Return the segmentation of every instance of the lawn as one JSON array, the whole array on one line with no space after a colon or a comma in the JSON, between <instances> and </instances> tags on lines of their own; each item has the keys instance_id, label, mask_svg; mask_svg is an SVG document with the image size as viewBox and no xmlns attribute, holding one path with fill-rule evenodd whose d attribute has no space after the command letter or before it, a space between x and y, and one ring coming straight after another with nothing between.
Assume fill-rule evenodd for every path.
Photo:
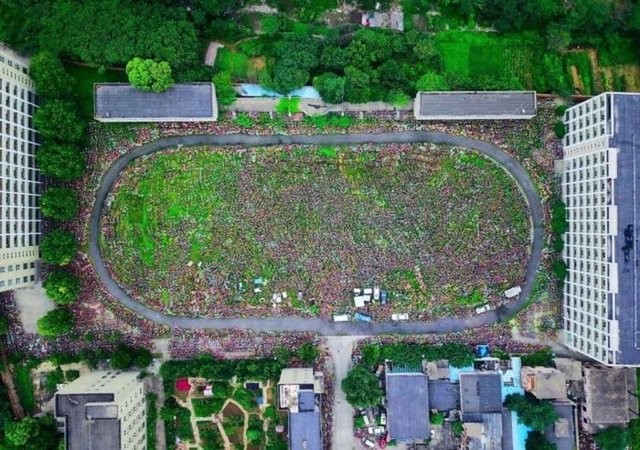
<instances>
[{"instance_id":1,"label":"lawn","mask_svg":"<svg viewBox=\"0 0 640 450\"><path fill-rule=\"evenodd\" d=\"M116 279L131 293L156 308L176 313L197 315L238 314L251 308L270 308L273 293L288 293L280 307L322 316L349 309L352 288L375 284L389 291L394 304L408 312L427 310L434 315L444 315L473 306L468 299L496 300L503 290L521 281L528 255L529 224L525 202L514 182L501 168L479 155L453 148L426 145L417 147L395 145L381 148L275 148L251 150L211 149L166 152L135 161L117 183L114 198L105 216L102 247ZM265 284L254 293L254 279L261 277Z\"/></svg>"},{"instance_id":2,"label":"lawn","mask_svg":"<svg viewBox=\"0 0 640 450\"><path fill-rule=\"evenodd\" d=\"M25 410L28 414L32 414L35 410L36 404L32 378L30 373L32 366L23 363L19 363L14 368L14 373L18 395Z\"/></svg>"},{"instance_id":3,"label":"lawn","mask_svg":"<svg viewBox=\"0 0 640 450\"><path fill-rule=\"evenodd\" d=\"M94 100L93 95L94 83L107 82L127 82L127 77L124 71L114 70L111 69L100 72L98 68L78 65L71 63L66 63L65 67L68 73L74 78L76 85L76 90L82 113L89 118L93 118L93 108Z\"/></svg>"}]
</instances>

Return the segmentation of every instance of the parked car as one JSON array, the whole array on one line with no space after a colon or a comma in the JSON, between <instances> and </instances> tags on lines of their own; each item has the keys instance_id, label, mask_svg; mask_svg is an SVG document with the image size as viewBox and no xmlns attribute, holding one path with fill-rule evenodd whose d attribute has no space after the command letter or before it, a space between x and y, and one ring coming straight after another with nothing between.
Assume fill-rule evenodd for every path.
<instances>
[{"instance_id":1,"label":"parked car","mask_svg":"<svg viewBox=\"0 0 640 450\"><path fill-rule=\"evenodd\" d=\"M372 318L370 315L358 312L354 314L354 320L357 322L361 322L370 323L372 322Z\"/></svg>"},{"instance_id":2,"label":"parked car","mask_svg":"<svg viewBox=\"0 0 640 450\"><path fill-rule=\"evenodd\" d=\"M380 418L379 422L381 426L386 426L387 422L387 417L385 412L383 412L380 414Z\"/></svg>"},{"instance_id":3,"label":"parked car","mask_svg":"<svg viewBox=\"0 0 640 450\"><path fill-rule=\"evenodd\" d=\"M375 448L376 446L375 442L367 437L363 437L362 439L362 443L367 447L371 448Z\"/></svg>"},{"instance_id":4,"label":"parked car","mask_svg":"<svg viewBox=\"0 0 640 450\"><path fill-rule=\"evenodd\" d=\"M361 413L362 416L364 421L365 426L367 426L367 427L371 425L371 421L370 421L366 410L363 410Z\"/></svg>"}]
</instances>

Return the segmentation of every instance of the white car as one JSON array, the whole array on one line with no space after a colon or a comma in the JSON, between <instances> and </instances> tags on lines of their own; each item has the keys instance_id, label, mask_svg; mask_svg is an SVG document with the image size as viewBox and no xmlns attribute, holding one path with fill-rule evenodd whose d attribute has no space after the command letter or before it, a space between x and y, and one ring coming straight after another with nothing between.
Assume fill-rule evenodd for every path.
<instances>
[{"instance_id":1,"label":"white car","mask_svg":"<svg viewBox=\"0 0 640 450\"><path fill-rule=\"evenodd\" d=\"M379 422L381 426L386 426L387 422L387 417L385 412L382 412L380 416L380 418Z\"/></svg>"},{"instance_id":2,"label":"white car","mask_svg":"<svg viewBox=\"0 0 640 450\"><path fill-rule=\"evenodd\" d=\"M362 439L362 443L367 447L371 448L375 448L376 446L375 442L368 438L367 437L363 437Z\"/></svg>"},{"instance_id":3,"label":"white car","mask_svg":"<svg viewBox=\"0 0 640 450\"><path fill-rule=\"evenodd\" d=\"M481 314L489 311L492 309L490 304L486 304L479 307L475 310L477 314Z\"/></svg>"}]
</instances>

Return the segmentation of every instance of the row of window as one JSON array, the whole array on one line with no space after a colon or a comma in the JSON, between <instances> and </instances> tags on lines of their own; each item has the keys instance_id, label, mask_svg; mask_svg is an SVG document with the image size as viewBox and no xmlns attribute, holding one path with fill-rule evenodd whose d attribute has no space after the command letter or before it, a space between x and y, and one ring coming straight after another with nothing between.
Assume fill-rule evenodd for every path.
<instances>
[{"instance_id":1,"label":"row of window","mask_svg":"<svg viewBox=\"0 0 640 450\"><path fill-rule=\"evenodd\" d=\"M35 280L35 275L31 274L33 275L15 278L15 285L25 284L30 282L34 282ZM10 279L8 280L0 280L0 288L3 288L7 286L14 286L14 279Z\"/></svg>"},{"instance_id":2,"label":"row of window","mask_svg":"<svg viewBox=\"0 0 640 450\"><path fill-rule=\"evenodd\" d=\"M21 154L35 155L35 150L38 144L37 139L34 141L29 141L22 139L5 137L3 148L0 148L3 152L12 152ZM38 138L38 135L35 136Z\"/></svg>"},{"instance_id":3,"label":"row of window","mask_svg":"<svg viewBox=\"0 0 640 450\"><path fill-rule=\"evenodd\" d=\"M28 129L20 126L14 125L12 128L9 123L5 123L4 131L6 136L11 136L15 138L19 138L27 140L30 142L36 142L36 137L37 135L35 129Z\"/></svg>"},{"instance_id":4,"label":"row of window","mask_svg":"<svg viewBox=\"0 0 640 450\"><path fill-rule=\"evenodd\" d=\"M0 273L4 273L5 271L10 272L14 271L14 266L16 271L22 270L33 269L35 268L35 262L33 262L29 263L15 264L15 267L12 263L6 266L0 266Z\"/></svg>"},{"instance_id":5,"label":"row of window","mask_svg":"<svg viewBox=\"0 0 640 450\"><path fill-rule=\"evenodd\" d=\"M610 362L610 352L608 348L597 344L582 337L569 333L569 339L565 341L569 345L575 349L581 352L591 356L595 359L601 361L606 361Z\"/></svg>"},{"instance_id":6,"label":"row of window","mask_svg":"<svg viewBox=\"0 0 640 450\"><path fill-rule=\"evenodd\" d=\"M27 235L5 235L4 239L0 239L0 248L19 248L29 246L35 246L39 245L39 238L40 236L39 225L31 234Z\"/></svg>"}]
</instances>

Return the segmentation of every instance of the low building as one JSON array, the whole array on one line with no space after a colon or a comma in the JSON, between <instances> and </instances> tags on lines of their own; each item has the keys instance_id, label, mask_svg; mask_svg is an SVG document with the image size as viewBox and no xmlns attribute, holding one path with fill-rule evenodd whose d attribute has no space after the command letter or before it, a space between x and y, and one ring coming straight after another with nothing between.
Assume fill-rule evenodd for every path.
<instances>
[{"instance_id":1,"label":"low building","mask_svg":"<svg viewBox=\"0 0 640 450\"><path fill-rule=\"evenodd\" d=\"M535 91L451 91L449 92L417 92L414 103L414 117L418 120L497 120L520 119L531 119L536 115L537 105Z\"/></svg>"},{"instance_id":2,"label":"low building","mask_svg":"<svg viewBox=\"0 0 640 450\"><path fill-rule=\"evenodd\" d=\"M548 367L530 367L526 366L521 368L521 377L523 388L539 399L567 399L567 383L565 375L557 369Z\"/></svg>"},{"instance_id":3,"label":"low building","mask_svg":"<svg viewBox=\"0 0 640 450\"><path fill-rule=\"evenodd\" d=\"M212 83L184 83L174 85L162 93L144 92L126 83L99 83L94 85L94 118L101 122L193 122L216 121L218 116L217 102L215 88Z\"/></svg>"},{"instance_id":4,"label":"low building","mask_svg":"<svg viewBox=\"0 0 640 450\"><path fill-rule=\"evenodd\" d=\"M388 435L390 439L406 442L415 441L423 441L429 437L429 393L427 376L418 368L414 368L387 364L385 372L385 379Z\"/></svg>"},{"instance_id":5,"label":"low building","mask_svg":"<svg viewBox=\"0 0 640 450\"><path fill-rule=\"evenodd\" d=\"M463 425L467 439L467 450L503 450L503 432L502 413L492 413L490 414L482 414L482 422L466 422Z\"/></svg>"},{"instance_id":6,"label":"low building","mask_svg":"<svg viewBox=\"0 0 640 450\"><path fill-rule=\"evenodd\" d=\"M64 387L56 393L54 400L54 410L59 429L64 433L64 445L66 450L146 450L146 407L143 383L139 380L137 372L120 372L96 371L80 377Z\"/></svg>"},{"instance_id":7,"label":"low building","mask_svg":"<svg viewBox=\"0 0 640 450\"><path fill-rule=\"evenodd\" d=\"M591 433L595 433L605 428L612 426L626 427L630 419L629 410L637 411L637 399L631 393L636 393L636 380L635 369L599 366L587 366L583 368L584 384L584 401L582 405L582 418L584 428Z\"/></svg>"},{"instance_id":8,"label":"low building","mask_svg":"<svg viewBox=\"0 0 640 450\"><path fill-rule=\"evenodd\" d=\"M322 450L321 415L321 395L323 391L323 379L321 374L315 374L311 368L288 368L282 370L280 379L277 387L279 408L288 411L289 443L289 450Z\"/></svg>"},{"instance_id":9,"label":"low building","mask_svg":"<svg viewBox=\"0 0 640 450\"><path fill-rule=\"evenodd\" d=\"M547 440L556 446L557 450L571 450L578 449L579 445L576 432L577 428L577 418L575 412L575 404L569 401L556 400L552 402L554 408L558 414L559 418L554 425L548 428L545 432L545 436Z\"/></svg>"},{"instance_id":10,"label":"low building","mask_svg":"<svg viewBox=\"0 0 640 450\"><path fill-rule=\"evenodd\" d=\"M483 414L502 414L502 378L500 373L490 372L465 372L460 374L460 391L461 417L463 422L483 422Z\"/></svg>"}]
</instances>

